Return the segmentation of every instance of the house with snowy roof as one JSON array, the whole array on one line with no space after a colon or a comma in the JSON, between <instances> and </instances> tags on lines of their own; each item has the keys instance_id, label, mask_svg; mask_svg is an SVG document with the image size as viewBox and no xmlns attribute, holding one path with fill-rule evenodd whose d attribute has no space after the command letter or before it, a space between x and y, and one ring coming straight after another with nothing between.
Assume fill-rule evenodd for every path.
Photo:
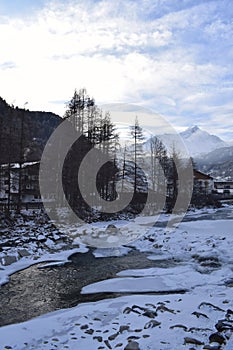
<instances>
[{"instance_id":1,"label":"house with snowy roof","mask_svg":"<svg viewBox=\"0 0 233 350\"><path fill-rule=\"evenodd\" d=\"M2 164L0 168L0 203L6 203L10 197L10 203L17 203L19 200L19 192L21 191L21 203L41 202L40 196L39 185L39 162L26 162L22 164L16 163L6 164ZM19 183L21 183L21 190L19 187Z\"/></svg>"},{"instance_id":2,"label":"house with snowy roof","mask_svg":"<svg viewBox=\"0 0 233 350\"><path fill-rule=\"evenodd\" d=\"M195 169L193 170L194 182L194 188L201 194L211 194L214 189L214 181L213 177L209 175Z\"/></svg>"},{"instance_id":3,"label":"house with snowy roof","mask_svg":"<svg viewBox=\"0 0 233 350\"><path fill-rule=\"evenodd\" d=\"M233 181L215 181L214 184L214 188L216 192L220 194L233 195Z\"/></svg>"}]
</instances>

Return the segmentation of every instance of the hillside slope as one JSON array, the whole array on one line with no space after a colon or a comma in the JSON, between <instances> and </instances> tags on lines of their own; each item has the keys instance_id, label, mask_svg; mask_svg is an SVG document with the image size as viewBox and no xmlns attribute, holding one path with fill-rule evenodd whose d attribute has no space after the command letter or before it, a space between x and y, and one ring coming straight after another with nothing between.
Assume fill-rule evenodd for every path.
<instances>
[{"instance_id":1,"label":"hillside slope","mask_svg":"<svg viewBox=\"0 0 233 350\"><path fill-rule=\"evenodd\" d=\"M7 104L7 102L0 97L0 163L15 162L19 161L22 153L24 161L30 161L39 160L43 151L45 145L50 135L61 122L62 118L55 114L50 112L39 112L16 108Z\"/></svg>"}]
</instances>

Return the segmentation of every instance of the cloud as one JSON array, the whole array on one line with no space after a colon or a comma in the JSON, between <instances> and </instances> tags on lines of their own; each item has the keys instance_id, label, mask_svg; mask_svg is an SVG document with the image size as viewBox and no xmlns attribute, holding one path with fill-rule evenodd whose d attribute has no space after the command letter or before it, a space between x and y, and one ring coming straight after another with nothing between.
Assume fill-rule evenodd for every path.
<instances>
[{"instance_id":1,"label":"cloud","mask_svg":"<svg viewBox=\"0 0 233 350\"><path fill-rule=\"evenodd\" d=\"M5 61L7 62L0 63L0 69L4 70L9 69L16 68L16 64L14 62L10 61Z\"/></svg>"},{"instance_id":2,"label":"cloud","mask_svg":"<svg viewBox=\"0 0 233 350\"><path fill-rule=\"evenodd\" d=\"M168 0L117 1L110 0L96 1L92 0L64 1L49 1L30 17L20 15L15 17L9 16L0 17L0 31L5 34L0 36L0 64L1 80L0 95L10 101L15 99L20 106L29 100L29 109L51 110L62 115L66 107L56 101L67 101L72 95L74 89L86 87L89 94L94 97L99 104L117 102L132 103L151 108L159 113L166 115L170 121L180 128L186 125L208 122L213 124L220 133L223 129L220 116L227 116L231 113L232 61L232 50L231 45L233 26L231 18L232 12L226 0L207 1L184 0L180 1Z\"/></svg>"}]
</instances>

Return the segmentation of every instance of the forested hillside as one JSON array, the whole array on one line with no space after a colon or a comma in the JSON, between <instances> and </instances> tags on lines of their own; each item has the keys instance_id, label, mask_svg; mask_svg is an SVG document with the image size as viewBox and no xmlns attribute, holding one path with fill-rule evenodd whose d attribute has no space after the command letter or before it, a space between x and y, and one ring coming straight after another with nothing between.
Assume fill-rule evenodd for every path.
<instances>
[{"instance_id":1,"label":"forested hillside","mask_svg":"<svg viewBox=\"0 0 233 350\"><path fill-rule=\"evenodd\" d=\"M0 150L1 148L0 157L0 163L15 162L20 160L29 161L39 160L41 156L44 147L49 137L53 131L60 123L62 119L56 114L49 112L43 112L31 111L11 106L4 100L0 96Z\"/></svg>"}]
</instances>

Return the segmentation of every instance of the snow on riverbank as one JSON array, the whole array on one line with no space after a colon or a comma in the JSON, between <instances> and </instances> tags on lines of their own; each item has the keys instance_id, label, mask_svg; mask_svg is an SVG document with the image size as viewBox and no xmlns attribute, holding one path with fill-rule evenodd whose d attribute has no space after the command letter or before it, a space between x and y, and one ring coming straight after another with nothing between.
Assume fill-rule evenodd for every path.
<instances>
[{"instance_id":1,"label":"snow on riverbank","mask_svg":"<svg viewBox=\"0 0 233 350\"><path fill-rule=\"evenodd\" d=\"M12 274L25 269L35 264L45 263L47 264L42 265L45 267L50 265L51 266L64 264L68 262L69 262L69 258L72 254L79 253L84 253L88 251L88 250L85 246L81 246L78 248L66 250L60 252L54 253L48 254L50 253L44 253L41 257L36 259L36 260L31 257L25 257L14 263L10 265L4 267L0 267L0 286L8 282L9 282L10 277Z\"/></svg>"},{"instance_id":2,"label":"snow on riverbank","mask_svg":"<svg viewBox=\"0 0 233 350\"><path fill-rule=\"evenodd\" d=\"M151 228L146 235L130 245L142 251L148 251L148 258L154 260L156 265L156 260L169 260L174 261L172 267L143 269L121 271L116 278L91 284L83 288L82 293L111 292L126 292L135 294L93 303L86 303L73 308L45 315L23 323L0 328L0 349L26 350L37 349L54 349L95 350L99 349L139 350L223 349L229 350L229 341L233 328L233 302L232 298L233 276L233 237L232 232L233 220L200 220L181 223L175 231L168 231L162 228ZM95 251L95 256L103 256L127 254L127 249L109 250L99 249ZM65 252L65 259L70 252ZM148 295L147 292L158 293Z\"/></svg>"},{"instance_id":3,"label":"snow on riverbank","mask_svg":"<svg viewBox=\"0 0 233 350\"><path fill-rule=\"evenodd\" d=\"M63 349L82 350L111 349L170 350L195 349L202 349L204 344L209 344L209 336L216 333L215 326L220 319L229 318L226 310L233 307L231 300L231 290L215 290L215 295L210 294L210 292L197 290L195 294L160 296L162 295L140 295L120 297L116 299L106 300L100 302L84 304L74 308L60 311L43 316L21 324L8 326L0 328L0 343L1 349L30 350L35 349L40 350ZM126 347L130 341L135 342L134 347Z\"/></svg>"},{"instance_id":4,"label":"snow on riverbank","mask_svg":"<svg viewBox=\"0 0 233 350\"><path fill-rule=\"evenodd\" d=\"M72 239L67 235L62 234L58 230L41 210L25 210L20 214L16 214L12 213L11 217L1 216L0 221L0 285L7 283L9 280L9 276L14 273L35 264L47 261L55 261L58 263L65 263L70 255L77 252L85 252L89 250L82 244L73 244Z\"/></svg>"}]
</instances>

